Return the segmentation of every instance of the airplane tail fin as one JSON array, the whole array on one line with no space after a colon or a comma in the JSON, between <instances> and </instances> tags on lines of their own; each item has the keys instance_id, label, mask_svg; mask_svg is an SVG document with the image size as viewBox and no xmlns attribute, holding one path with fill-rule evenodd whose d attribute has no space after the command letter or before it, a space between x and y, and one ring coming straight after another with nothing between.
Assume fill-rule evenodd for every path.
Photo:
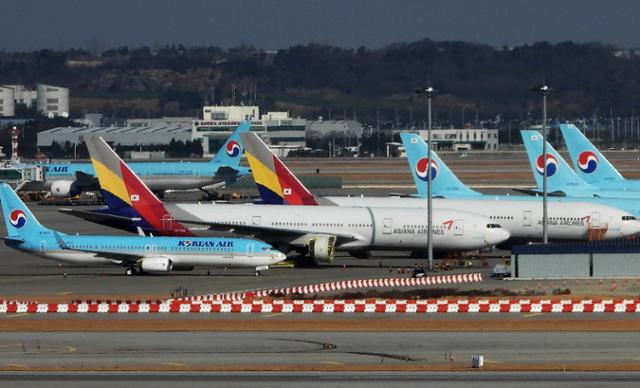
<instances>
[{"instance_id":1,"label":"airplane tail fin","mask_svg":"<svg viewBox=\"0 0 640 388\"><path fill-rule=\"evenodd\" d=\"M572 189L590 188L590 185L584 182L571 168L568 164L548 142L547 145L547 161L543 164L543 147L542 136L537 130L522 130L521 133L530 164L538 189L542 191L543 185L543 176L545 165L547 172L547 183L549 192L560 191L571 194Z\"/></svg>"},{"instance_id":2,"label":"airplane tail fin","mask_svg":"<svg viewBox=\"0 0 640 388\"><path fill-rule=\"evenodd\" d=\"M51 232L51 230L41 225L36 218L8 184L4 183L0 183L0 203L2 209L8 237L11 238L25 240L38 237L43 232Z\"/></svg>"},{"instance_id":3,"label":"airplane tail fin","mask_svg":"<svg viewBox=\"0 0 640 388\"><path fill-rule=\"evenodd\" d=\"M244 149L244 145L240 135L243 133L249 132L251 125L251 121L243 121L234 131L224 144L220 148L211 160L211 163L215 163L233 167L239 166Z\"/></svg>"},{"instance_id":4,"label":"airplane tail fin","mask_svg":"<svg viewBox=\"0 0 640 388\"><path fill-rule=\"evenodd\" d=\"M587 182L592 184L603 183L613 181L621 181L625 179L618 171L599 151L584 135L574 124L560 124L560 129L568 150L576 172L579 176Z\"/></svg>"},{"instance_id":5,"label":"airplane tail fin","mask_svg":"<svg viewBox=\"0 0 640 388\"><path fill-rule=\"evenodd\" d=\"M160 235L193 236L191 232L177 221L173 219L163 204L143 182L109 146L101 137L91 137L86 142L95 171L98 178L105 202L112 212L121 216L140 218L142 229L153 230Z\"/></svg>"},{"instance_id":6,"label":"airplane tail fin","mask_svg":"<svg viewBox=\"0 0 640 388\"><path fill-rule=\"evenodd\" d=\"M471 189L461 182L457 177L438 156L435 151L432 151L431 174L432 192L433 196L439 196L447 198L459 197L478 196L483 195ZM428 147L424 140L417 134L407 133L401 133L400 135L407 157L410 169L417 191L420 196L427 196L427 183Z\"/></svg>"},{"instance_id":7,"label":"airplane tail fin","mask_svg":"<svg viewBox=\"0 0 640 388\"><path fill-rule=\"evenodd\" d=\"M311 193L268 147L255 133L249 132L241 135L246 148L246 154L250 167L263 202L270 204L311 205L319 205L316 199Z\"/></svg>"}]
</instances>

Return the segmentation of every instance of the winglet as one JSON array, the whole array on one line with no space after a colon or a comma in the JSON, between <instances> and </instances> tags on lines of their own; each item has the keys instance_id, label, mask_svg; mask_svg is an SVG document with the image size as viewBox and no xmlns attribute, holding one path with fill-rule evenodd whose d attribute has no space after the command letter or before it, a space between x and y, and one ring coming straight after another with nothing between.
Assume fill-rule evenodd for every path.
<instances>
[{"instance_id":1,"label":"winglet","mask_svg":"<svg viewBox=\"0 0 640 388\"><path fill-rule=\"evenodd\" d=\"M57 243L60 248L61 249L65 250L69 250L70 249L68 246L57 231L53 231L54 236Z\"/></svg>"}]
</instances>

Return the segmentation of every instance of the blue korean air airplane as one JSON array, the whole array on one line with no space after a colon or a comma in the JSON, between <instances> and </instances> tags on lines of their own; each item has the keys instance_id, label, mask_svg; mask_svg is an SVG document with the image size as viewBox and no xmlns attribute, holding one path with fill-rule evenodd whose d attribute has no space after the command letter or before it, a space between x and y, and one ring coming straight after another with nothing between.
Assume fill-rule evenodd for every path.
<instances>
[{"instance_id":1,"label":"blue korean air airplane","mask_svg":"<svg viewBox=\"0 0 640 388\"><path fill-rule=\"evenodd\" d=\"M563 195L569 197L592 197L615 198L640 199L640 191L634 191L611 188L607 184L606 189L600 188L586 182L577 175L566 162L548 142L547 145L547 158L546 163L543 163L542 147L543 149L542 137L540 133L534 130L522 130L521 134L528 156L530 164L536 183L538 192L541 193L543 184L542 180L545 166L547 170L547 178L548 192L554 195Z\"/></svg>"},{"instance_id":2,"label":"blue korean air airplane","mask_svg":"<svg viewBox=\"0 0 640 388\"><path fill-rule=\"evenodd\" d=\"M128 164L153 192L162 192L166 190L178 190L199 189L206 186L215 185L222 186L232 183L241 177L250 174L249 168L240 165L244 147L239 134L250 131L250 122L246 121L241 123L209 162L132 162ZM74 196L86 190L98 190L99 186L95 178L95 173L92 163L43 163L45 178L43 189L50 191L53 196L64 198Z\"/></svg>"},{"instance_id":3,"label":"blue korean air airplane","mask_svg":"<svg viewBox=\"0 0 640 388\"><path fill-rule=\"evenodd\" d=\"M7 184L0 182L0 199L8 237L3 238L9 247L61 262L79 265L116 265L125 267L128 275L144 273L161 273L176 270L190 270L196 267L254 267L257 275L270 265L284 260L286 256L266 243L252 239L217 237L206 238L190 237L120 236L90 235L83 236L69 235L43 227L21 200Z\"/></svg>"},{"instance_id":4,"label":"blue korean air airplane","mask_svg":"<svg viewBox=\"0 0 640 388\"><path fill-rule=\"evenodd\" d=\"M533 197L525 195L499 195L483 194L470 188L461 182L458 178L438 156L436 152L432 151L431 173L432 177L432 193L434 197L454 199L486 199L520 201L530 201ZM428 149L427 145L419 135L408 133L400 133L402 141L406 153L413 179L417 189L415 196L425 198L427 194L426 170ZM624 210L635 216L640 216L640 201L629 199L604 198L593 196L576 198L568 196L550 196L549 200L555 202L584 202L613 207ZM572 170L567 165L565 169ZM558 160L562 160L558 155Z\"/></svg>"},{"instance_id":5,"label":"blue korean air airplane","mask_svg":"<svg viewBox=\"0 0 640 388\"><path fill-rule=\"evenodd\" d=\"M588 183L600 189L629 191L640 191L640 180L629 180L624 178L619 172L599 151L584 135L574 124L560 124L560 128L572 162L575 170L578 176Z\"/></svg>"}]
</instances>

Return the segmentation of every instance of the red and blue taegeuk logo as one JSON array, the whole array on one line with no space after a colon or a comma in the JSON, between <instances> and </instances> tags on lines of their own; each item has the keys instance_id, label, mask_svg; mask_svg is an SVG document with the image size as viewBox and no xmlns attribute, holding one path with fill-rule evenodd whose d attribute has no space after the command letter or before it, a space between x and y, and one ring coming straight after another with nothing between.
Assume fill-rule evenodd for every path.
<instances>
[{"instance_id":1,"label":"red and blue taegeuk logo","mask_svg":"<svg viewBox=\"0 0 640 388\"><path fill-rule=\"evenodd\" d=\"M558 168L558 163L556 158L552 154L547 154L546 168L548 177L553 176L557 172ZM544 174L543 159L543 155L539 155L536 161L536 169L538 173L542 175Z\"/></svg>"},{"instance_id":2,"label":"red and blue taegeuk logo","mask_svg":"<svg viewBox=\"0 0 640 388\"><path fill-rule=\"evenodd\" d=\"M429 159L425 157L418 160L416 164L415 171L416 174L421 180L426 181L429 179L428 175L430 172L430 178L432 182L437 176L439 171L439 167L436 161L432 159L429 164ZM427 166L430 165L429 172Z\"/></svg>"},{"instance_id":3,"label":"red and blue taegeuk logo","mask_svg":"<svg viewBox=\"0 0 640 388\"><path fill-rule=\"evenodd\" d=\"M241 148L238 142L232 140L227 143L226 148L226 153L231 157L235 157L239 155L240 153Z\"/></svg>"},{"instance_id":4,"label":"red and blue taegeuk logo","mask_svg":"<svg viewBox=\"0 0 640 388\"><path fill-rule=\"evenodd\" d=\"M588 151L584 151L579 154L578 159L578 166L581 171L585 173L592 173L597 169L598 165L598 159L595 153Z\"/></svg>"},{"instance_id":5,"label":"red and blue taegeuk logo","mask_svg":"<svg viewBox=\"0 0 640 388\"><path fill-rule=\"evenodd\" d=\"M26 223L27 219L25 213L21 210L18 209L11 212L9 221L11 225L16 228L20 228L24 226Z\"/></svg>"}]
</instances>

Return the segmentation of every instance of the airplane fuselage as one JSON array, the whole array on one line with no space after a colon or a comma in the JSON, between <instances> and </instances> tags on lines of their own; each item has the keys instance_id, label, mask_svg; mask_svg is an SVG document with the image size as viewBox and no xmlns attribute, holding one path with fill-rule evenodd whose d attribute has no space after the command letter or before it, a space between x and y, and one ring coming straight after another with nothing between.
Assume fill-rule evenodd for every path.
<instances>
[{"instance_id":1,"label":"airplane fuselage","mask_svg":"<svg viewBox=\"0 0 640 388\"><path fill-rule=\"evenodd\" d=\"M423 250L427 248L427 214L414 209L400 208L348 207L343 208L332 206L293 206L206 204L166 204L166 208L177 220L202 224L210 223L221 229L228 225L228 229L253 229L261 231L261 239L271 243L286 242L304 246L304 240L317 235L332 235L345 236L339 239L335 249L344 251L370 249L389 250ZM498 244L508 238L507 232L484 217L458 210L440 209L433 213L433 249L449 251L454 250L473 250ZM287 234L295 237L284 238Z\"/></svg>"},{"instance_id":2,"label":"airplane fuselage","mask_svg":"<svg viewBox=\"0 0 640 388\"><path fill-rule=\"evenodd\" d=\"M22 242L7 240L8 246L46 258L65 263L79 265L117 265L126 266L131 264L130 256L138 256L143 260L154 258L168 259L173 267L254 267L267 266L285 259L282 254L263 242L232 238L188 238L166 237L108 236L75 236L65 235L61 236L66 246L63 250L51 230L39 232L38 236Z\"/></svg>"},{"instance_id":3,"label":"airplane fuselage","mask_svg":"<svg viewBox=\"0 0 640 388\"><path fill-rule=\"evenodd\" d=\"M640 232L640 221L629 218L630 214L617 208L589 203L550 201L548 205L548 235L551 240L587 240L589 228L606 228L605 239L618 238L633 235ZM542 239L542 200L511 201L484 199L441 199L435 198L433 202L434 209L448 208L468 212L473 212L488 218L509 231L512 239L531 240L537 240ZM383 197L357 197L324 197L324 199L339 206L377 206L423 208L427 208L427 200L419 198Z\"/></svg>"}]
</instances>

